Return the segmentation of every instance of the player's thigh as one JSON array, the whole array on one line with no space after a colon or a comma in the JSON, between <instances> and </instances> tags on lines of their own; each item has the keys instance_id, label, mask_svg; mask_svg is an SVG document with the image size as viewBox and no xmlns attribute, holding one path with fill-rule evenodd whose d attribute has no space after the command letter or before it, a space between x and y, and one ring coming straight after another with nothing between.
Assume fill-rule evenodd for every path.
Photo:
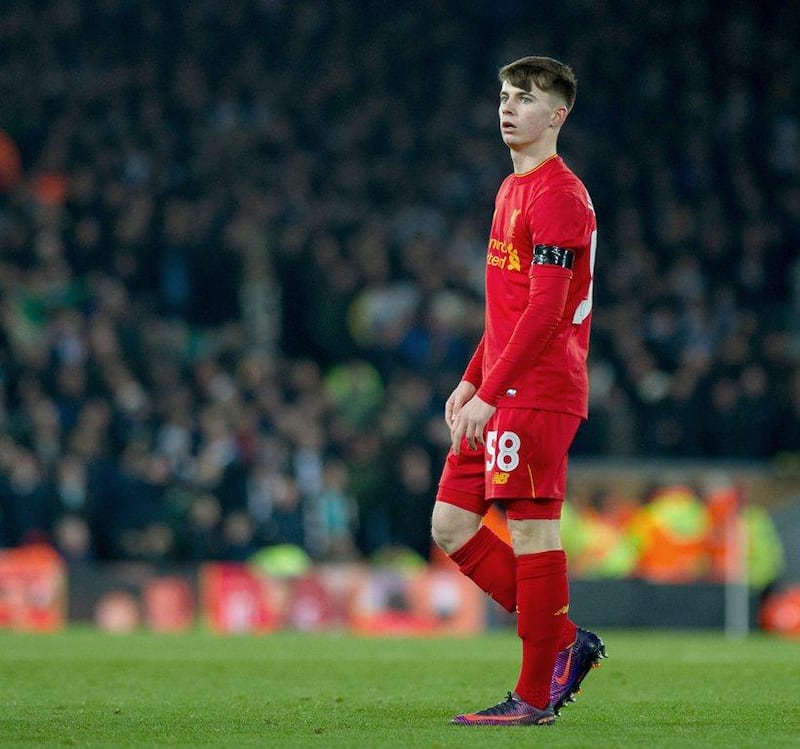
<instances>
[{"instance_id":1,"label":"player's thigh","mask_svg":"<svg viewBox=\"0 0 800 749\"><path fill-rule=\"evenodd\" d=\"M472 451L465 442L459 455L449 452L440 480L431 521L432 536L437 545L447 553L451 553L468 541L477 531L490 505L485 500L485 459L482 447Z\"/></svg>"},{"instance_id":2,"label":"player's thigh","mask_svg":"<svg viewBox=\"0 0 800 749\"><path fill-rule=\"evenodd\" d=\"M560 518L561 508L566 492L566 482L568 463L568 452L580 423L580 417L545 411L518 409L498 409L490 424L486 437L486 491L488 499L501 501L505 504L508 517L513 520L556 520Z\"/></svg>"},{"instance_id":3,"label":"player's thigh","mask_svg":"<svg viewBox=\"0 0 800 749\"><path fill-rule=\"evenodd\" d=\"M436 497L437 501L447 503L476 514L481 517L486 514L491 504L485 498L485 482L486 460L483 447L479 445L476 450L470 449L465 440L458 455L450 451L448 455L440 478Z\"/></svg>"}]
</instances>

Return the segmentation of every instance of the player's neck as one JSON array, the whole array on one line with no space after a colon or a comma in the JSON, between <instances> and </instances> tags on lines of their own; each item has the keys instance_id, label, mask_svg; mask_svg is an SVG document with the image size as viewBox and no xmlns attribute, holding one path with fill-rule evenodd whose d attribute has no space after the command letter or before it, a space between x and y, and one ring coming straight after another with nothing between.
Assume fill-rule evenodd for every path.
<instances>
[{"instance_id":1,"label":"player's neck","mask_svg":"<svg viewBox=\"0 0 800 749\"><path fill-rule=\"evenodd\" d=\"M531 149L520 151L516 151L512 149L510 150L514 173L518 175L526 174L532 171L546 161L554 157L557 153L555 145L543 148Z\"/></svg>"}]
</instances>

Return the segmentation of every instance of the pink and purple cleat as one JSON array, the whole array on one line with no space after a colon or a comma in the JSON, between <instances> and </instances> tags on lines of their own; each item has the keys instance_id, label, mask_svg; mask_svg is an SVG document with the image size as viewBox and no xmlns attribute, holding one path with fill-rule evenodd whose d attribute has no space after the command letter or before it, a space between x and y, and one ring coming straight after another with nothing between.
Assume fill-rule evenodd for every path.
<instances>
[{"instance_id":1,"label":"pink and purple cleat","mask_svg":"<svg viewBox=\"0 0 800 749\"><path fill-rule=\"evenodd\" d=\"M575 641L572 645L558 653L552 677L550 690L551 704L556 715L568 702L573 702L580 691L581 684L591 669L599 667L601 659L607 658L605 644L598 635L578 627Z\"/></svg>"},{"instance_id":2,"label":"pink and purple cleat","mask_svg":"<svg viewBox=\"0 0 800 749\"><path fill-rule=\"evenodd\" d=\"M530 705L513 692L509 692L506 700L486 709L473 713L460 714L454 717L451 722L458 725L553 725L556 717L567 703L572 702L580 691L581 684L591 669L599 667L600 660L607 657L605 644L598 635L578 627L575 640L572 645L558 653L550 687L550 705L543 710Z\"/></svg>"},{"instance_id":3,"label":"pink and purple cleat","mask_svg":"<svg viewBox=\"0 0 800 749\"><path fill-rule=\"evenodd\" d=\"M506 700L494 706L478 712L458 715L453 718L451 723L461 725L552 725L555 720L555 714L551 706L543 710L538 709L524 701L515 693L509 692Z\"/></svg>"}]
</instances>

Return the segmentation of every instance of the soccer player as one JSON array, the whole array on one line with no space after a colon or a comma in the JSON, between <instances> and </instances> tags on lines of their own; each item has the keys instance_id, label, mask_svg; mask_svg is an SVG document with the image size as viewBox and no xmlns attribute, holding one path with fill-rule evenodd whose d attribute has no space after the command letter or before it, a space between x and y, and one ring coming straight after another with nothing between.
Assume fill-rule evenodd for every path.
<instances>
[{"instance_id":1,"label":"soccer player","mask_svg":"<svg viewBox=\"0 0 800 749\"><path fill-rule=\"evenodd\" d=\"M457 715L452 722L470 725L551 725L561 707L574 696L587 673L606 653L600 637L578 627L568 618L569 600L566 558L560 540L560 513L565 494L568 450L588 409L587 355L592 307L592 278L596 240L596 219L588 191L557 154L558 134L574 104L577 82L571 67L550 58L528 56L508 64L500 70L499 126L503 141L509 148L514 171L498 189L488 245L484 333L461 380L446 402L445 417L453 440L441 477L432 518L432 538L480 588L510 612L516 611L522 647L521 667L516 687L503 702L479 712ZM512 547L480 522L495 501L505 504Z\"/></svg>"}]
</instances>

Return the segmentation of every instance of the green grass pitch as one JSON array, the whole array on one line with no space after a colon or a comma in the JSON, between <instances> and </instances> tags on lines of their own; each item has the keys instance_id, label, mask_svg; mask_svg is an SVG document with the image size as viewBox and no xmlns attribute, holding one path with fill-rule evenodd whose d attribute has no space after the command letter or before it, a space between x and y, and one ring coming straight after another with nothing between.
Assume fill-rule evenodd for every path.
<instances>
[{"instance_id":1,"label":"green grass pitch","mask_svg":"<svg viewBox=\"0 0 800 749\"><path fill-rule=\"evenodd\" d=\"M340 634L315 635L288 633L259 637L219 637L200 631L186 635L102 635L86 628L53 635L0 634L0 747L279 747L444 749L546 747L590 748L800 747L800 644L756 635L742 642L727 641L718 633L602 632L611 657L587 677L581 697L564 711L554 727L464 727L448 725L455 712L482 708L501 700L515 682L518 648L514 633L502 632L469 639L362 639Z\"/></svg>"}]
</instances>

